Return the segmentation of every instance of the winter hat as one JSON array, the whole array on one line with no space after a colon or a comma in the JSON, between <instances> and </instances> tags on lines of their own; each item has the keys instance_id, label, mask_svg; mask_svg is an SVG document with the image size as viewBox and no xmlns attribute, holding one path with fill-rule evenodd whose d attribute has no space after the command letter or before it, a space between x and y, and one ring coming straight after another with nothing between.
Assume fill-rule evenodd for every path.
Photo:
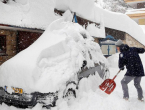
<instances>
[{"instance_id":1,"label":"winter hat","mask_svg":"<svg viewBox=\"0 0 145 110\"><path fill-rule=\"evenodd\" d=\"M122 40L119 39L115 44L115 45L119 47L120 46L123 44Z\"/></svg>"}]
</instances>

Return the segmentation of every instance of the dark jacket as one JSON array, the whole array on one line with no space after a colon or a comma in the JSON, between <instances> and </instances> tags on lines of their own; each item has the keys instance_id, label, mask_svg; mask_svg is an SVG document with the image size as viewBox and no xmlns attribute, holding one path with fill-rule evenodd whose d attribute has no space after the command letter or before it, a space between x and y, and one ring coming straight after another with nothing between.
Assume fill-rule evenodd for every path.
<instances>
[{"instance_id":1,"label":"dark jacket","mask_svg":"<svg viewBox=\"0 0 145 110\"><path fill-rule=\"evenodd\" d=\"M123 43L120 47L120 51L121 53L119 55L119 68L123 68L125 65L127 69L127 71L125 75L128 76L144 76L144 71L143 66L141 60L139 56L139 53L144 53L145 49L144 51L144 48L129 47L128 45L124 44Z\"/></svg>"}]
</instances>

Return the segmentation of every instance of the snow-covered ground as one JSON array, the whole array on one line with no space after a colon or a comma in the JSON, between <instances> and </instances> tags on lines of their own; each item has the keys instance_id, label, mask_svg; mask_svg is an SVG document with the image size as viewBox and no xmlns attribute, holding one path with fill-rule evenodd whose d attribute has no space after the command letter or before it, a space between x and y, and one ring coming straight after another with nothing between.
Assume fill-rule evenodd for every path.
<instances>
[{"instance_id":1,"label":"snow-covered ground","mask_svg":"<svg viewBox=\"0 0 145 110\"><path fill-rule=\"evenodd\" d=\"M64 18L56 21L51 24L43 35L32 45L28 48L5 63L0 68L4 68L1 71L0 82L1 85L5 84L10 86L11 85L18 87L23 87L27 91L31 91L37 88L33 88L35 83L43 93L49 89L53 91L53 89L57 89L55 85L59 84L63 86L63 82L64 82L69 78L68 75L73 75L72 73L80 68L81 64L80 63L83 59L81 51L86 51L90 48L95 49L96 52L91 53L98 56L93 56L94 61L102 61L107 63L101 53L99 45L93 43L92 39L86 31L77 24L70 23L65 21L68 17L64 17ZM72 102L68 102L64 99L59 99L56 105L58 105L50 110L96 110L96 109L101 110L144 110L145 106L144 102L139 102L137 99L137 93L135 88L133 82L129 83L130 100L125 102L122 98L122 91L120 82L123 77L125 70L118 75L118 76L115 80L116 84L117 84L116 88L112 94L108 95L101 91L98 87L101 81L97 75L94 77L90 77L87 79L82 79L79 86L79 90L76 98ZM117 66L118 64L118 55L120 54L115 54L108 58L110 74L110 78L113 78L118 71L119 70ZM4 104L0 105L0 110L22 110L12 106L10 107ZM37 104L32 110L46 110L39 104ZM87 41L81 38L80 33L87 35L88 39ZM141 55L141 57L145 69L145 54ZM144 91L145 96L145 87L143 86L145 83L144 76L141 84ZM91 66L91 62L87 54L86 56L89 63L87 67ZM71 59L67 61L67 57L71 55ZM52 78L54 78L56 82L54 84ZM49 70L52 72L49 76ZM49 82L50 79L51 84L44 82ZM33 82L33 78L37 80ZM72 64L77 64L77 67ZM51 40L50 44L47 42ZM32 109L24 109L26 110L30 110ZM62 49L64 50L59 50L59 48ZM84 42L86 46L84 47ZM35 74L37 76L34 78ZM66 74L62 74L65 72ZM40 46L41 43L41 48ZM35 70L37 71L32 71Z\"/></svg>"},{"instance_id":2,"label":"snow-covered ground","mask_svg":"<svg viewBox=\"0 0 145 110\"><path fill-rule=\"evenodd\" d=\"M88 80L86 79L82 80L80 85L81 89L79 94L77 98L72 102L68 103L64 100L62 100L58 101L57 105L58 106L51 109L52 110L97 110L95 109L100 110L145 110L145 102L141 102L137 100L137 93L133 83L133 81L128 84L130 97L129 101L126 101L122 99L122 89L120 81L121 81L124 75L126 70L122 71L121 71L118 76L115 80L117 86L116 87L112 94L108 95L103 92L97 87L93 89L90 89L91 82L92 84L92 78L88 79ZM110 61L110 78L113 78L114 76L118 71L117 65L118 61L118 54L116 54L109 58L108 59L109 63ZM3 104L0 106L0 110L21 110L23 109L19 109L12 106L10 107L4 104ZM42 106L38 104L32 109L24 109L27 110L47 110L45 109L40 107ZM145 77L143 77L141 83L142 89L143 87L143 93L145 97L145 85L144 87L145 81ZM141 54L143 55L140 55L144 66L145 68L145 54ZM94 80L93 84L95 87L97 83Z\"/></svg>"},{"instance_id":3,"label":"snow-covered ground","mask_svg":"<svg viewBox=\"0 0 145 110\"><path fill-rule=\"evenodd\" d=\"M94 4L93 0L78 0L68 0L70 1L64 0L56 0L58 4L53 5L50 3L54 3L53 0L50 2L47 0L42 1L40 0L25 0L24 2L20 1L16 3L11 0L8 4L4 4L0 2L0 11L4 16L0 17L0 22L8 24L13 24L19 26L24 26L29 27L32 22L32 27L38 27L46 29L46 30L43 34L34 44L3 64L0 68L0 85L2 86L6 85L10 86L21 87L25 90L30 92L38 89L39 91L46 92L48 89L53 91L58 90L60 86L64 86L64 82L73 76L76 71L78 71L82 64L81 62L84 60L84 55L86 58L88 63L87 66L90 67L92 66L94 62L98 62L100 61L108 64L101 52L99 45L93 42L93 39L87 31L83 29L80 25L71 23L72 15L69 11L62 17L55 16L53 12L54 7L65 10L70 9L73 11L77 12L78 15L102 24L107 27L120 30L127 32L137 39L142 43L145 44L144 34L140 27L126 15L113 13L102 9L98 7ZM62 99L58 100L56 107L52 108L52 110L114 110L144 110L145 106L144 102L139 102L137 99L137 93L132 81L129 85L130 97L130 101L124 101L122 98L122 91L120 82L123 77L125 70L118 75L115 81L117 85L116 88L112 94L108 95L101 91L98 87L101 80L97 75L94 77L90 77L87 79L82 79L79 86L78 97L71 102L66 102L68 101ZM118 54L116 54L109 58L108 58L110 73L110 78L112 78L118 71L117 63L118 59ZM0 110L22 110L12 106L10 107L4 104L0 105ZM32 110L45 110L41 105L37 104ZM143 86L145 83L144 76L141 84L145 93L145 87ZM145 68L145 53L141 57ZM92 61L89 57L89 53L88 52L89 50L92 56ZM42 13L44 13L48 16L44 19ZM83 33L87 39L81 38ZM51 80L51 84L46 83ZM56 79L53 83L52 79ZM50 72L53 74L46 74ZM11 14L11 20L9 17ZM39 18L36 18L38 14ZM99 36L100 33L96 34ZM10 90L7 91L11 92Z\"/></svg>"}]
</instances>

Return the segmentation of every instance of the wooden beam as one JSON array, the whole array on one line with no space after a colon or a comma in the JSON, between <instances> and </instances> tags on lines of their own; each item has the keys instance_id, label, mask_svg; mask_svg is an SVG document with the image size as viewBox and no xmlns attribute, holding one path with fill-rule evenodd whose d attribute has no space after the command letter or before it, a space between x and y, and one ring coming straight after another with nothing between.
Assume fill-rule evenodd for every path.
<instances>
[{"instance_id":1,"label":"wooden beam","mask_svg":"<svg viewBox=\"0 0 145 110\"><path fill-rule=\"evenodd\" d=\"M145 17L145 13L136 13L132 14L126 14L131 18L138 18Z\"/></svg>"},{"instance_id":2,"label":"wooden beam","mask_svg":"<svg viewBox=\"0 0 145 110\"><path fill-rule=\"evenodd\" d=\"M31 29L27 28L15 27L16 26L10 27L12 26L8 26L2 25L4 26L0 25L0 29L3 29L17 31L23 31L32 32L36 32L43 33L44 31L45 30L37 29Z\"/></svg>"},{"instance_id":3,"label":"wooden beam","mask_svg":"<svg viewBox=\"0 0 145 110\"><path fill-rule=\"evenodd\" d=\"M134 2L145 1L145 0L124 0L124 2L129 3L130 2Z\"/></svg>"},{"instance_id":4,"label":"wooden beam","mask_svg":"<svg viewBox=\"0 0 145 110\"><path fill-rule=\"evenodd\" d=\"M85 29L87 26L89 22L89 24L93 23L97 25L100 25L100 23L97 23L93 21L91 21L87 19L81 17L77 15L76 15L78 22L80 25L85 25ZM62 16L65 11L59 10L55 8L54 11L56 13Z\"/></svg>"}]
</instances>

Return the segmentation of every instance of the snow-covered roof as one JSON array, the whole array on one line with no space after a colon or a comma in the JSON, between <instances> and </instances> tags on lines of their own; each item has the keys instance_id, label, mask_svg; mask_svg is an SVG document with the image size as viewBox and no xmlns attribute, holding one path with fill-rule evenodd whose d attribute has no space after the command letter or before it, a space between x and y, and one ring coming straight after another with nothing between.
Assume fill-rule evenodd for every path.
<instances>
[{"instance_id":1,"label":"snow-covered roof","mask_svg":"<svg viewBox=\"0 0 145 110\"><path fill-rule=\"evenodd\" d=\"M54 0L43 0L43 2L39 0L15 0L15 2L11 0L8 0L10 1L6 4L5 4L0 1L0 15L1 13L0 20L0 24L5 24L17 26L30 28L45 29L50 23L58 18L58 16L55 16L54 11Z\"/></svg>"},{"instance_id":2,"label":"snow-covered roof","mask_svg":"<svg viewBox=\"0 0 145 110\"><path fill-rule=\"evenodd\" d=\"M68 3L64 0L64 2L62 1L56 0L56 8L63 10L65 10L69 9L76 13L80 16L87 19L101 24L101 22L103 22L105 27L106 27L122 31L127 33L133 37L137 40L144 45L145 45L145 40L142 39L145 39L145 34L137 23L131 19L131 18L124 14L119 13L111 12L107 10L103 9L93 2L94 1L87 0L84 2L83 0L79 0L79 2L76 1L78 0L69 0Z\"/></svg>"},{"instance_id":3,"label":"snow-covered roof","mask_svg":"<svg viewBox=\"0 0 145 110\"><path fill-rule=\"evenodd\" d=\"M142 29L144 32L145 34L145 25L139 25Z\"/></svg>"},{"instance_id":4,"label":"snow-covered roof","mask_svg":"<svg viewBox=\"0 0 145 110\"><path fill-rule=\"evenodd\" d=\"M10 25L10 26L1 25L0 23L0 29L12 30L17 31L15 30L19 31L23 31L32 32L36 32L43 33L45 31L41 29L31 28L19 27Z\"/></svg>"},{"instance_id":5,"label":"snow-covered roof","mask_svg":"<svg viewBox=\"0 0 145 110\"><path fill-rule=\"evenodd\" d=\"M55 8L66 11L66 10L70 10L77 13L79 16L95 22L98 23L103 23L103 26L106 27L118 30L123 31L127 33L133 37L144 45L145 45L145 40L142 40L145 38L145 34L137 23L124 14L107 11L108 10L103 9L96 4L95 4L93 0L83 0L57 0L43 0L43 2L39 0L25 0L22 2L21 2L18 0L14 1L10 0L8 4L3 4L5 3L0 2L0 12L2 16L0 18L0 23L5 24L15 25L17 26L33 28L44 29L53 21L59 18L59 16L56 16L54 12L54 8Z\"/></svg>"},{"instance_id":6,"label":"snow-covered roof","mask_svg":"<svg viewBox=\"0 0 145 110\"><path fill-rule=\"evenodd\" d=\"M141 13L139 14L144 13L145 13L145 8L140 8L142 9L135 9L127 10L125 14L134 14Z\"/></svg>"}]
</instances>

